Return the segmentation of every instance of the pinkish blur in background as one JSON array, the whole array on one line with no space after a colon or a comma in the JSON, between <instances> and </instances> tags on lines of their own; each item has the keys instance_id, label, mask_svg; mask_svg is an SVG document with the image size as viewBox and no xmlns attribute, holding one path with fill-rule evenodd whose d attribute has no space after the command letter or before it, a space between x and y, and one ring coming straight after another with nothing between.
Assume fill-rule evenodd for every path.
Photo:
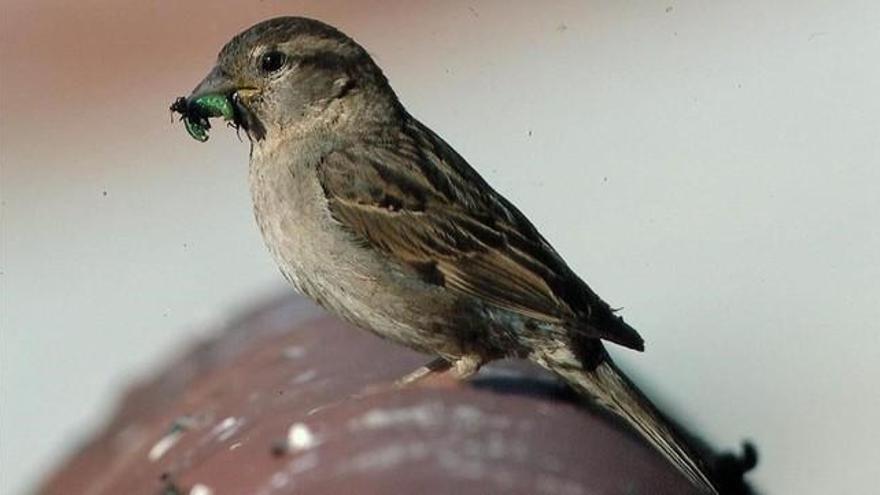
<instances>
[{"instance_id":1,"label":"pinkish blur in background","mask_svg":"<svg viewBox=\"0 0 880 495\"><path fill-rule=\"evenodd\" d=\"M223 42L249 25L275 15L308 15L333 24L357 39L375 56L408 108L451 142L487 179L525 211L577 271L641 330L649 348L645 354L616 353L657 398L716 445L733 447L746 437L756 440L762 459L752 479L769 493L869 493L880 457L874 432L880 409L875 378L880 374L880 193L880 68L880 4L874 1L612 2L300 1L228 2L5 1L0 8L0 169L2 240L0 367L0 493L22 493L106 416L121 386L158 365L213 323L284 287L253 226L246 183L247 145L219 126L202 146L169 118L168 104L188 91L206 74Z\"/></svg>"}]
</instances>

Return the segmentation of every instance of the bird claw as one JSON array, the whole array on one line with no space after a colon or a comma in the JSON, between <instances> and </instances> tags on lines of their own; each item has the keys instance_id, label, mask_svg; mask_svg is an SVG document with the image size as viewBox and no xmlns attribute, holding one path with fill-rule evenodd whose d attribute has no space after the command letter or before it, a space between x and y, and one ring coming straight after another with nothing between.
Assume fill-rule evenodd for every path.
<instances>
[{"instance_id":1,"label":"bird claw","mask_svg":"<svg viewBox=\"0 0 880 495\"><path fill-rule=\"evenodd\" d=\"M484 363L483 359L475 355L465 355L452 362L444 358L438 358L419 368L399 379L394 383L394 387L398 389L434 376L437 376L448 372L450 377L458 381L466 380L477 372Z\"/></svg>"},{"instance_id":2,"label":"bird claw","mask_svg":"<svg viewBox=\"0 0 880 495\"><path fill-rule=\"evenodd\" d=\"M433 374L445 372L451 368L452 364L444 358L437 358L411 372L394 382L394 387L398 389L422 380Z\"/></svg>"}]
</instances>

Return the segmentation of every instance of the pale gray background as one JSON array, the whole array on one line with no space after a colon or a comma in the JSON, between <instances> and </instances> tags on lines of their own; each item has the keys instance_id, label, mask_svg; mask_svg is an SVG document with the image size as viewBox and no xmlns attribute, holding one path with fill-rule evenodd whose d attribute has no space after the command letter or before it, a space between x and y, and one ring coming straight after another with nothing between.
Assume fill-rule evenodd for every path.
<instances>
[{"instance_id":1,"label":"pale gray background","mask_svg":"<svg viewBox=\"0 0 880 495\"><path fill-rule=\"evenodd\" d=\"M874 490L880 453L877 447L880 296L880 125L880 4L874 0L814 1L368 2L133 2L126 9L111 1L20 1L2 3L1 161L2 165L2 353L0 357L0 492L20 493L105 418L122 386L156 366L218 321L282 286L253 225L246 185L247 146L221 127L201 146L169 121L167 107L174 96L187 93L209 68L217 51L232 34L263 18L281 13L313 15L338 26L369 47L409 109L449 140L486 178L524 210L578 272L640 329L647 341L647 353L616 352L652 393L717 445L734 446L746 437L757 440L762 460L752 479L768 493L866 493Z\"/></svg>"}]
</instances>

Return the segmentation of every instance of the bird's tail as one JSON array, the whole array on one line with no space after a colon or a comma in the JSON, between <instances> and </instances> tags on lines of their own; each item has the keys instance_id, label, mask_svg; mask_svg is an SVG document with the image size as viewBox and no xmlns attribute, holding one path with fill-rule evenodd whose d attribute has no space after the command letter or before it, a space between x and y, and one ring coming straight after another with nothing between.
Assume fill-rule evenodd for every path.
<instances>
[{"instance_id":1,"label":"bird's tail","mask_svg":"<svg viewBox=\"0 0 880 495\"><path fill-rule=\"evenodd\" d=\"M557 349L551 352L539 353L537 361L545 367L559 375L580 394L585 396L619 417L660 453L697 487L710 494L717 494L716 490L705 473L697 456L693 455L687 445L648 400L610 359L607 355L591 370L586 370L581 363L570 351Z\"/></svg>"}]
</instances>

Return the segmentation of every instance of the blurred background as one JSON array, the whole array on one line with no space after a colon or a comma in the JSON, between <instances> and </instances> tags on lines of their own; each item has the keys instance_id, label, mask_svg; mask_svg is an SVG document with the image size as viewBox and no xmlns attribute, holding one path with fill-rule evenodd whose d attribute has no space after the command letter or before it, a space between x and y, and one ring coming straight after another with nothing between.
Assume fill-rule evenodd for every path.
<instances>
[{"instance_id":1,"label":"blurred background","mask_svg":"<svg viewBox=\"0 0 880 495\"><path fill-rule=\"evenodd\" d=\"M880 4L873 0L742 2L488 1L152 1L148 2L4 0L0 14L0 182L2 230L0 373L0 493L23 493L105 419L122 387L154 369L219 321L284 288L253 223L246 181L248 145L220 125L203 146L169 117L168 104L192 88L211 67L216 53L233 34L262 19L281 14L317 17L353 36L372 53L407 107L455 146L488 181L522 208L576 270L644 335L647 353L614 352L658 401L718 447L736 447L745 437L756 441L762 458L751 478L767 493L868 493L880 459L875 431L880 409L876 380L880 369L880 95Z\"/></svg>"}]
</instances>

